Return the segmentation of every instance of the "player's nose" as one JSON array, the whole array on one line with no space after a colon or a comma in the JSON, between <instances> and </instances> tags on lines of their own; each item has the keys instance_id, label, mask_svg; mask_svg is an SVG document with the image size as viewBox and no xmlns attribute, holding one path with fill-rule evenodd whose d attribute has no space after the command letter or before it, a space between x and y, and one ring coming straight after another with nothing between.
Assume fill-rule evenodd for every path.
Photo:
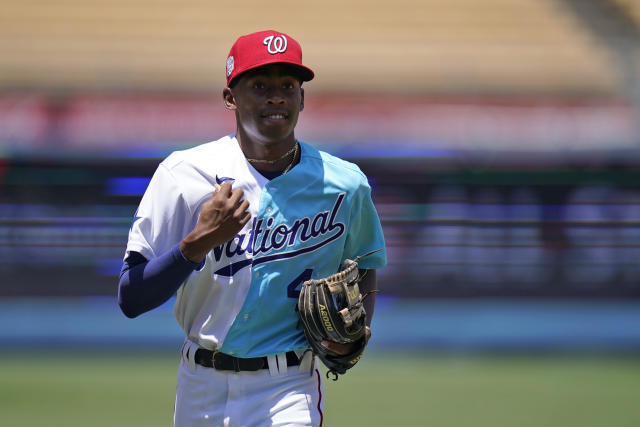
<instances>
[{"instance_id":1,"label":"player's nose","mask_svg":"<svg viewBox=\"0 0 640 427\"><path fill-rule=\"evenodd\" d=\"M267 91L266 95L267 103L272 104L282 104L286 103L287 95L286 97L286 92L283 88L276 84L267 86Z\"/></svg>"},{"instance_id":2,"label":"player's nose","mask_svg":"<svg viewBox=\"0 0 640 427\"><path fill-rule=\"evenodd\" d=\"M270 105L279 105L284 104L286 103L286 99L278 93L271 93L267 98L266 102Z\"/></svg>"}]
</instances>

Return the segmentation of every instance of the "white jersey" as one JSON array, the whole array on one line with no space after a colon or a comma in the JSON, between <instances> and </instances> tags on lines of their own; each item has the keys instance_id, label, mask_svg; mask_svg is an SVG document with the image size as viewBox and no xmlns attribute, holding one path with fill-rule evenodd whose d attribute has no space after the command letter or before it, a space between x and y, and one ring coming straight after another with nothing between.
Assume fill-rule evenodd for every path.
<instances>
[{"instance_id":1,"label":"white jersey","mask_svg":"<svg viewBox=\"0 0 640 427\"><path fill-rule=\"evenodd\" d=\"M364 175L357 166L301 143L301 161L284 175L268 180L248 163L234 136L173 153L159 165L142 199L130 231L127 252L136 251L149 260L167 252L195 227L202 204L212 197L216 183L230 180L234 188L243 188L252 218L233 240L210 251L201 270L194 273L179 287L174 315L188 338L202 347L241 357L267 356L308 347L295 310L301 282L311 278L320 278L335 273L344 258L354 258L375 249L384 249L361 260L360 267L366 269L383 267L386 262L382 229L370 195L370 188Z\"/></svg>"}]
</instances>

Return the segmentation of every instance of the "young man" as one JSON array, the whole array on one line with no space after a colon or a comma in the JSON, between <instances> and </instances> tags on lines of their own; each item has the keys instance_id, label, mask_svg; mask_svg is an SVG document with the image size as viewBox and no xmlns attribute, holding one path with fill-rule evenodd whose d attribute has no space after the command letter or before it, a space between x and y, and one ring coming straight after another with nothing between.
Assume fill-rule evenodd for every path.
<instances>
[{"instance_id":1,"label":"young man","mask_svg":"<svg viewBox=\"0 0 640 427\"><path fill-rule=\"evenodd\" d=\"M240 37L232 47L226 63L227 85L222 94L226 108L236 113L236 134L183 151L173 153L159 165L135 215L129 237L118 293L120 307L128 317L135 317L164 303L177 291L175 315L186 336L179 370L174 422L176 426L219 426L322 425L323 376L305 338L296 308L302 281L334 274L342 261L385 247L380 223L370 196L370 186L358 167L296 140L293 132L305 102L302 82L312 80L314 73L302 64L301 46L288 35L271 30ZM358 265L368 273L360 286L362 294L377 288L375 270L387 263L384 249L362 259ZM327 342L337 354L350 354L350 346ZM372 319L375 297L365 299L368 325Z\"/></svg>"}]
</instances>

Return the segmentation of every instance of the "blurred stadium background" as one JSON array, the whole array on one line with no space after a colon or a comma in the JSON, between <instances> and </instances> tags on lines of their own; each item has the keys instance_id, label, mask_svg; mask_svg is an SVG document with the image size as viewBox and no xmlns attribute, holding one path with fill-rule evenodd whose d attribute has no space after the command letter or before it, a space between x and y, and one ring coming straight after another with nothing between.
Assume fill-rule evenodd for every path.
<instances>
[{"instance_id":1,"label":"blurred stadium background","mask_svg":"<svg viewBox=\"0 0 640 427\"><path fill-rule=\"evenodd\" d=\"M401 357L438 361L423 366L425 382L438 377L442 388L414 386L413 393L449 391L453 398L469 384L445 383L439 355L516 354L568 357L574 361L587 355L603 357L605 370L624 356L636 385L621 389L626 397L640 394L640 174L640 0L430 0L293 2L213 2L200 0L54 1L3 2L0 17L0 352L6 356L47 349L130 350L179 348L182 339L169 304L132 322L120 314L115 301L118 274L132 215L156 165L169 153L234 132L234 119L221 104L225 59L232 41L241 34L273 27L293 35L303 44L305 61L317 74L306 87L306 102L296 136L358 164L370 178L388 244L389 266L381 271L371 358L402 348ZM597 395L593 405L619 417L548 419L543 425L640 425L640 413L632 403L617 410ZM437 425L485 425L479 416L454 421L445 417ZM528 424L516 418L502 424L487 414L486 425L537 425L533 411ZM415 418L405 425L420 425L430 417L413 405ZM6 397L22 382L5 380ZM13 425L33 425L17 416ZM605 375L598 383L616 388Z\"/></svg>"}]
</instances>

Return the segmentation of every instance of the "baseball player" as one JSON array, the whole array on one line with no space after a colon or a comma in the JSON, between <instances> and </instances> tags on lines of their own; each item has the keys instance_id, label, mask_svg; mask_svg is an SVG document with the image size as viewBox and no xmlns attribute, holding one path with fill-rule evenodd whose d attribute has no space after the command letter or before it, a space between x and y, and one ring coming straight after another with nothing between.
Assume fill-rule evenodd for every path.
<instances>
[{"instance_id":1,"label":"baseball player","mask_svg":"<svg viewBox=\"0 0 640 427\"><path fill-rule=\"evenodd\" d=\"M360 284L362 293L377 289L375 269L386 265L383 235L366 178L357 166L320 151L296 139L293 132L304 105L303 82L312 80L314 73L302 64L301 45L283 32L263 31L238 38L226 59L227 86L223 91L223 104L236 115L236 133L187 150L175 152L160 163L140 203L131 227L118 292L119 305L127 317L135 317L162 304L177 292L174 315L186 335L179 369L174 418L175 426L221 426L322 425L324 402L324 382L315 356L310 351L296 312L297 300L303 282L335 273L343 261L383 247L360 261L359 267L368 273ZM325 343L337 354L349 354L349 344ZM375 299L372 295L364 301L370 324Z\"/></svg>"}]
</instances>

